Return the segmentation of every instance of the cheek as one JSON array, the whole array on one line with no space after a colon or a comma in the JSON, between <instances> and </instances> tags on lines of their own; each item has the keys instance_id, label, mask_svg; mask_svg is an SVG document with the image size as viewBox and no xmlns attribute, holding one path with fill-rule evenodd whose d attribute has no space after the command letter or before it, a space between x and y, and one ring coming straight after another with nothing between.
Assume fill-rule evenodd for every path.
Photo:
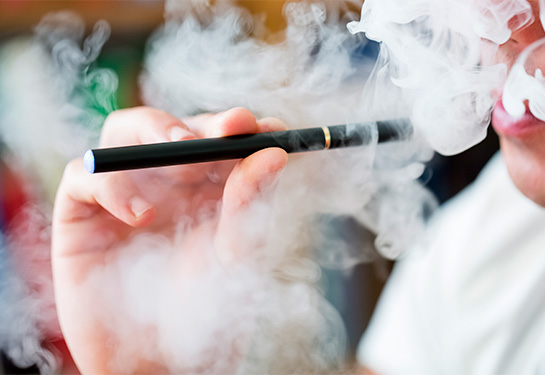
<instances>
[{"instance_id":1,"label":"cheek","mask_svg":"<svg viewBox=\"0 0 545 375\"><path fill-rule=\"evenodd\" d=\"M521 51L520 47L517 43L510 39L508 42L498 47L494 57L490 65L498 63L502 63L506 64L507 68L510 70L517 58Z\"/></svg>"},{"instance_id":2,"label":"cheek","mask_svg":"<svg viewBox=\"0 0 545 375\"><path fill-rule=\"evenodd\" d=\"M536 140L531 142L531 144L519 142L521 141L503 137L500 138L501 148L507 168L512 180L520 191L526 196L536 203L545 207L545 145L544 140Z\"/></svg>"}]
</instances>

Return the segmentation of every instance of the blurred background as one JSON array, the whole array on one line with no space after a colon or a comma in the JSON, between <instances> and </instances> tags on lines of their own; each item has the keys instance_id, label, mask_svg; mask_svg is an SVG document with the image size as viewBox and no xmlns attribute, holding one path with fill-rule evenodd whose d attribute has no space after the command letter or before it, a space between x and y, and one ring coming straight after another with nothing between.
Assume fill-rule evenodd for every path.
<instances>
[{"instance_id":1,"label":"blurred background","mask_svg":"<svg viewBox=\"0 0 545 375\"><path fill-rule=\"evenodd\" d=\"M56 84L47 67L47 52L32 52L31 44L35 37L35 28L44 16L52 12L67 11L76 13L83 19L85 26L84 34L88 35L99 20L105 20L110 26L112 32L92 68L106 68L116 73L119 84L109 106L101 105L96 98L83 101L83 106L93 110L99 122L113 109L141 105L138 82L147 41L164 20L164 2L159 0L0 0L0 312L0 325L19 324L22 328L18 331L34 339L22 340L5 326L0 328L0 343L4 350L0 367L0 374L38 373L39 364L47 363L49 352L63 359L59 373L77 373L63 341L56 321L50 280L49 259L49 218L56 188L66 161L73 157L73 150L57 151L49 139L68 129L48 127L55 118L56 102L54 97L39 98L41 85ZM371 316L372 310L392 266L392 262L377 258L376 262L359 266L350 274L334 271L326 271L328 297L340 311L347 327L352 353ZM457 156L448 158L436 155L429 164L422 180L435 194L440 202L445 202L473 180L486 162L499 149L496 137L491 133L481 144ZM281 32L286 25L282 13L284 0L244 0L237 3L254 13L266 15L265 24L272 33ZM345 222L346 237L358 232L357 223ZM35 329L45 333L38 335L31 335ZM19 361L11 361L12 356L23 358ZM47 347L48 351L40 352L39 346ZM14 347L9 342L19 342ZM80 98L86 95L72 95Z\"/></svg>"},{"instance_id":2,"label":"blurred background","mask_svg":"<svg viewBox=\"0 0 545 375\"><path fill-rule=\"evenodd\" d=\"M51 95L44 86L57 84L51 77L47 52L35 51L36 27L47 14L70 11L81 17L85 26L84 35L89 34L98 20L106 20L111 28L111 35L95 65L114 71L120 83L113 99L116 107L122 108L140 105L137 82L146 41L150 35L163 21L164 2L157 0L129 1L108 1L0 0L0 7L0 245L0 319L0 343L2 354L0 374L35 374L48 371L49 352L62 362L55 372L73 374L78 372L71 360L56 321L50 277L48 223L55 192L66 161L72 151L58 152L53 140L48 146L49 133L58 136L58 118L44 107L50 107L52 111L67 110L59 104L64 99L44 101L43 96ZM26 147L40 150L39 153L27 151ZM83 106L94 107L94 102L90 101ZM20 133L20 139L13 135L12 131ZM41 117L44 123L35 123ZM42 345L47 351L38 350ZM21 124L28 120L31 124Z\"/></svg>"}]
</instances>

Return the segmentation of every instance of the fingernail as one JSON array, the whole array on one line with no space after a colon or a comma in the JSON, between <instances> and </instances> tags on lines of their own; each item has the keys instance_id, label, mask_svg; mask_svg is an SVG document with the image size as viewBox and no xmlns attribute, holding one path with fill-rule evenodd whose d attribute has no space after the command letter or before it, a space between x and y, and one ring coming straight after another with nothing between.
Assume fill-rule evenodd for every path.
<instances>
[{"instance_id":1,"label":"fingernail","mask_svg":"<svg viewBox=\"0 0 545 375\"><path fill-rule=\"evenodd\" d=\"M210 137L220 137L224 136L223 125L224 124L217 124L210 132Z\"/></svg>"},{"instance_id":2,"label":"fingernail","mask_svg":"<svg viewBox=\"0 0 545 375\"><path fill-rule=\"evenodd\" d=\"M212 138L219 138L224 136L223 132L221 128L216 128L211 131L210 136Z\"/></svg>"},{"instance_id":3,"label":"fingernail","mask_svg":"<svg viewBox=\"0 0 545 375\"><path fill-rule=\"evenodd\" d=\"M178 141L190 134L187 130L181 127L177 126L173 126L169 131L169 139L172 141Z\"/></svg>"},{"instance_id":4,"label":"fingernail","mask_svg":"<svg viewBox=\"0 0 545 375\"><path fill-rule=\"evenodd\" d=\"M137 196L131 199L130 204L130 209L134 216L138 219L153 207L152 205L143 199Z\"/></svg>"}]
</instances>

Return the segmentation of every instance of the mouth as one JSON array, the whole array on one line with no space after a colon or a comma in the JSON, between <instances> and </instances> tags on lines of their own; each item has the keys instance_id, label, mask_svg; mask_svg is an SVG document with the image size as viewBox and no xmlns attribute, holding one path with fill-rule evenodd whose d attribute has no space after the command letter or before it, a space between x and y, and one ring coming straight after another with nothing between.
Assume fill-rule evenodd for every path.
<instances>
[{"instance_id":1,"label":"mouth","mask_svg":"<svg viewBox=\"0 0 545 375\"><path fill-rule=\"evenodd\" d=\"M523 139L533 137L540 133L545 133L545 122L538 119L529 111L528 107L523 115L519 117L514 117L507 112L503 105L501 97L497 102L492 114L492 125L496 132L501 136Z\"/></svg>"}]
</instances>

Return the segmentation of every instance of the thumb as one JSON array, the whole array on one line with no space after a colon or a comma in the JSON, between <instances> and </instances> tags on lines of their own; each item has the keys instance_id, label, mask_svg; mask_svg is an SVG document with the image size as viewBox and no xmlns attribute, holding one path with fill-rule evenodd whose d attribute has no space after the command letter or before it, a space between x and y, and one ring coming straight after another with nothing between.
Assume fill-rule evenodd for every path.
<instances>
[{"instance_id":1,"label":"thumb","mask_svg":"<svg viewBox=\"0 0 545 375\"><path fill-rule=\"evenodd\" d=\"M241 219L249 206L267 190L271 188L277 180L279 173L285 168L288 158L287 152L279 148L269 148L255 153L239 162L232 171L225 185L222 206L216 239L217 248L222 250L221 257L229 261L239 257L241 245L252 235L251 230Z\"/></svg>"}]
</instances>

